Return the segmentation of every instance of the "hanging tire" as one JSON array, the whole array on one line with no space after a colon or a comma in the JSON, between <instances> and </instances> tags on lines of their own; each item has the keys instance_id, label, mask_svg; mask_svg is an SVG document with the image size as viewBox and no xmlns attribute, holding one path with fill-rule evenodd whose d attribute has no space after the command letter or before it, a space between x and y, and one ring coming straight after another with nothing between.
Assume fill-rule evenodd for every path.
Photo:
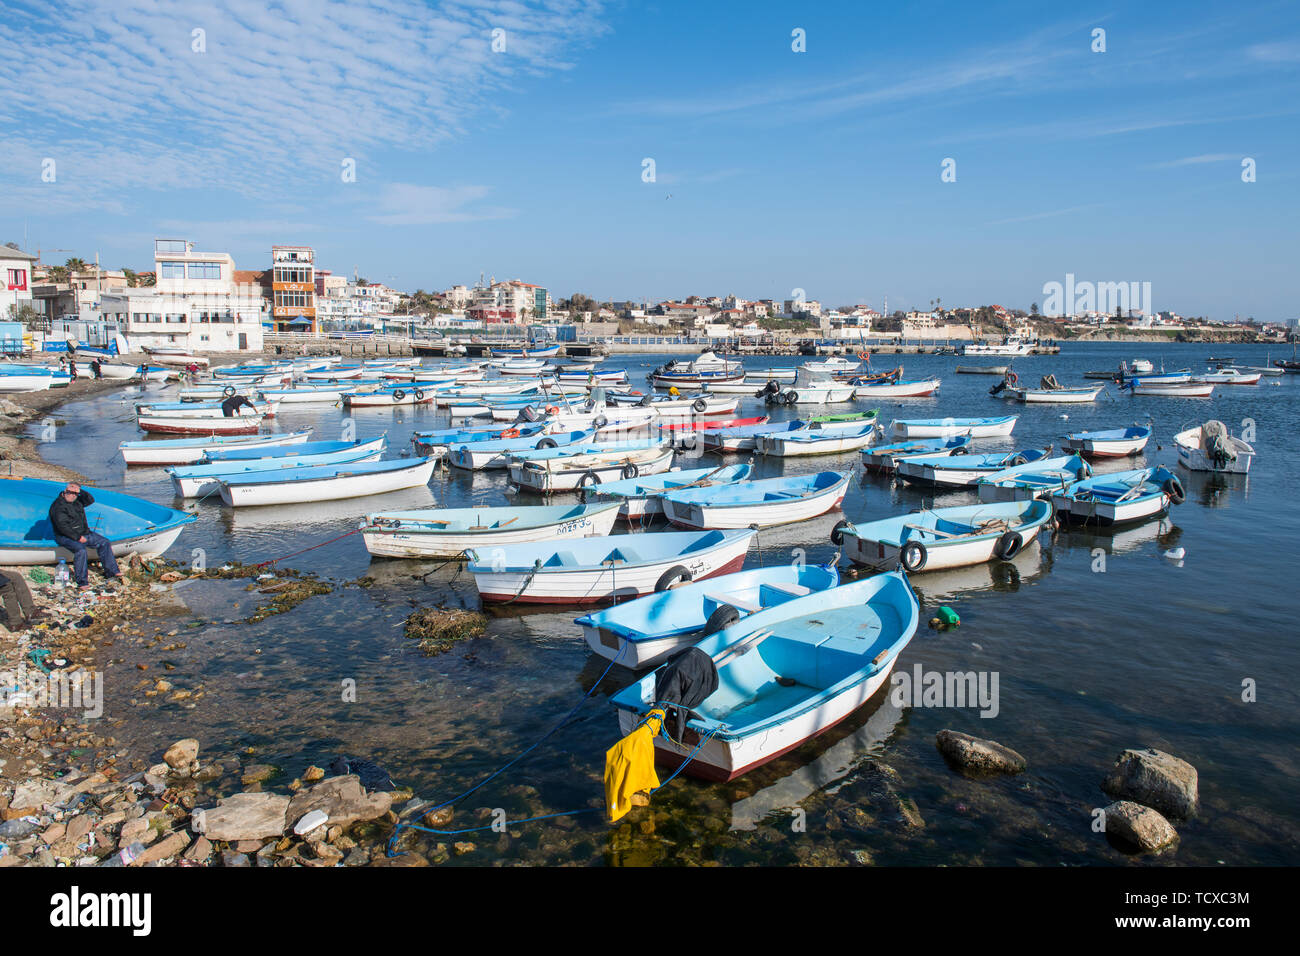
<instances>
[{"instance_id":1,"label":"hanging tire","mask_svg":"<svg viewBox=\"0 0 1300 956\"><path fill-rule=\"evenodd\" d=\"M706 400L702 398L698 398L692 403L692 407L695 412L700 413L704 412L708 406Z\"/></svg>"},{"instance_id":2,"label":"hanging tire","mask_svg":"<svg viewBox=\"0 0 1300 956\"><path fill-rule=\"evenodd\" d=\"M405 397L405 391L401 389L398 389L391 393L391 397L394 402L401 402Z\"/></svg>"},{"instance_id":3,"label":"hanging tire","mask_svg":"<svg viewBox=\"0 0 1300 956\"><path fill-rule=\"evenodd\" d=\"M422 390L416 389L413 394L417 401L422 401L424 398L424 394Z\"/></svg>"},{"instance_id":4,"label":"hanging tire","mask_svg":"<svg viewBox=\"0 0 1300 956\"><path fill-rule=\"evenodd\" d=\"M1181 483L1177 477L1171 477L1163 484L1163 489L1169 496L1172 504L1177 505L1183 503L1186 499L1185 491Z\"/></svg>"},{"instance_id":5,"label":"hanging tire","mask_svg":"<svg viewBox=\"0 0 1300 956\"><path fill-rule=\"evenodd\" d=\"M833 528L830 537L831 543L838 547L843 544L845 530L852 528L852 524L846 519L841 519Z\"/></svg>"},{"instance_id":6,"label":"hanging tire","mask_svg":"<svg viewBox=\"0 0 1300 956\"><path fill-rule=\"evenodd\" d=\"M578 489L584 489L590 487L595 487L601 483L599 476L594 471L589 469L578 479Z\"/></svg>"},{"instance_id":7,"label":"hanging tire","mask_svg":"<svg viewBox=\"0 0 1300 956\"><path fill-rule=\"evenodd\" d=\"M639 467L634 463L629 463L622 469L621 476L624 479L633 479L639 477Z\"/></svg>"},{"instance_id":8,"label":"hanging tire","mask_svg":"<svg viewBox=\"0 0 1300 956\"><path fill-rule=\"evenodd\" d=\"M1012 458L1009 464L1012 467L1028 464L1028 459L1023 455L1019 454Z\"/></svg>"},{"instance_id":9,"label":"hanging tire","mask_svg":"<svg viewBox=\"0 0 1300 956\"><path fill-rule=\"evenodd\" d=\"M1008 561L1015 557L1023 547L1023 537L1016 531L1007 531L996 542L993 553L999 560Z\"/></svg>"},{"instance_id":10,"label":"hanging tire","mask_svg":"<svg viewBox=\"0 0 1300 956\"><path fill-rule=\"evenodd\" d=\"M924 568L928 558L928 551L920 541L910 540L903 545L899 557L904 569L909 572L915 572Z\"/></svg>"},{"instance_id":11,"label":"hanging tire","mask_svg":"<svg viewBox=\"0 0 1300 956\"><path fill-rule=\"evenodd\" d=\"M708 636L724 629L738 622L740 618L739 610L730 604L722 604L717 607L708 618L702 630L703 636Z\"/></svg>"},{"instance_id":12,"label":"hanging tire","mask_svg":"<svg viewBox=\"0 0 1300 956\"><path fill-rule=\"evenodd\" d=\"M662 574L656 583L654 589L656 593L665 591L682 584L689 583L692 579L691 571L684 567L679 565L671 568Z\"/></svg>"},{"instance_id":13,"label":"hanging tire","mask_svg":"<svg viewBox=\"0 0 1300 956\"><path fill-rule=\"evenodd\" d=\"M797 404L798 398L798 393L794 390L789 390L784 395L784 405L791 406Z\"/></svg>"},{"instance_id":14,"label":"hanging tire","mask_svg":"<svg viewBox=\"0 0 1300 956\"><path fill-rule=\"evenodd\" d=\"M558 443L554 438L547 437L540 440L535 446L536 449L549 449L558 447Z\"/></svg>"},{"instance_id":15,"label":"hanging tire","mask_svg":"<svg viewBox=\"0 0 1300 956\"><path fill-rule=\"evenodd\" d=\"M223 388L222 392L223 396L228 397L232 397L236 394L236 390L234 386L228 385Z\"/></svg>"}]
</instances>

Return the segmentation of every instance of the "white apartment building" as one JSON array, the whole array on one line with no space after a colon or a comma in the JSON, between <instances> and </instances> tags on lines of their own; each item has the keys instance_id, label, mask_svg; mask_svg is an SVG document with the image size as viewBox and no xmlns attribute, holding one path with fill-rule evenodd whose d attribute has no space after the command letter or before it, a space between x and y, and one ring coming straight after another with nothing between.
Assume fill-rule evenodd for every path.
<instances>
[{"instance_id":1,"label":"white apartment building","mask_svg":"<svg viewBox=\"0 0 1300 956\"><path fill-rule=\"evenodd\" d=\"M268 315L262 289L256 285L240 286L234 280L234 261L228 254L197 252L189 241L161 239L155 241L156 287L121 289L101 294L98 315L103 321L116 324L134 352L143 347L181 347L193 352L260 351L263 346L263 318Z\"/></svg>"},{"instance_id":2,"label":"white apartment building","mask_svg":"<svg viewBox=\"0 0 1300 956\"><path fill-rule=\"evenodd\" d=\"M8 246L0 246L0 278L3 282L0 286L0 319L6 318L23 306L32 304L32 268L36 262L36 256Z\"/></svg>"}]
</instances>

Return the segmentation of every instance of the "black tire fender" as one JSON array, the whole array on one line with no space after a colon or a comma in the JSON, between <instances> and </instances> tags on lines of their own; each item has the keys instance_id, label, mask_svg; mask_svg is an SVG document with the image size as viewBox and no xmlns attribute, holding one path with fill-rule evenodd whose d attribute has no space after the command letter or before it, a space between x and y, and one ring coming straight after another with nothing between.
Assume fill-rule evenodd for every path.
<instances>
[{"instance_id":1,"label":"black tire fender","mask_svg":"<svg viewBox=\"0 0 1300 956\"><path fill-rule=\"evenodd\" d=\"M722 604L717 607L708 618L702 630L703 636L708 636L724 629L740 621L740 611L730 604Z\"/></svg>"},{"instance_id":2,"label":"black tire fender","mask_svg":"<svg viewBox=\"0 0 1300 956\"><path fill-rule=\"evenodd\" d=\"M391 393L391 397L394 402L399 402L404 399L406 392L400 388Z\"/></svg>"},{"instance_id":3,"label":"black tire fender","mask_svg":"<svg viewBox=\"0 0 1300 956\"><path fill-rule=\"evenodd\" d=\"M917 540L909 540L902 547L899 554L900 562L905 570L909 572L921 571L925 566L928 559L928 552L924 544Z\"/></svg>"},{"instance_id":4,"label":"black tire fender","mask_svg":"<svg viewBox=\"0 0 1300 956\"><path fill-rule=\"evenodd\" d=\"M1181 483L1177 477L1170 477L1164 484L1163 488L1166 494L1168 494L1172 503L1176 505L1183 503L1186 499L1186 493Z\"/></svg>"},{"instance_id":5,"label":"black tire fender","mask_svg":"<svg viewBox=\"0 0 1300 956\"><path fill-rule=\"evenodd\" d=\"M558 447L558 443L554 438L546 437L540 440L534 447L537 449L549 449Z\"/></svg>"},{"instance_id":6,"label":"black tire fender","mask_svg":"<svg viewBox=\"0 0 1300 956\"><path fill-rule=\"evenodd\" d=\"M846 519L841 519L833 528L830 535L831 543L838 547L843 545L844 535L845 530L853 528L852 524Z\"/></svg>"},{"instance_id":7,"label":"black tire fender","mask_svg":"<svg viewBox=\"0 0 1300 956\"><path fill-rule=\"evenodd\" d=\"M589 469L579 478L577 487L580 489L597 486L601 483L599 476L594 471Z\"/></svg>"},{"instance_id":8,"label":"black tire fender","mask_svg":"<svg viewBox=\"0 0 1300 956\"><path fill-rule=\"evenodd\" d=\"M664 572L655 584L655 592L663 592L681 583L688 583L693 579L690 570L683 566L677 565Z\"/></svg>"},{"instance_id":9,"label":"black tire fender","mask_svg":"<svg viewBox=\"0 0 1300 956\"><path fill-rule=\"evenodd\" d=\"M222 393L225 397L233 397L236 393L235 387L231 385L228 385L223 388Z\"/></svg>"},{"instance_id":10,"label":"black tire fender","mask_svg":"<svg viewBox=\"0 0 1300 956\"><path fill-rule=\"evenodd\" d=\"M788 406L792 406L796 404L798 399L798 392L792 389L788 391L784 394L784 403Z\"/></svg>"},{"instance_id":11,"label":"black tire fender","mask_svg":"<svg viewBox=\"0 0 1300 956\"><path fill-rule=\"evenodd\" d=\"M1009 530L998 539L994 547L994 554L999 560L1008 561L1015 557L1023 547L1023 538L1018 532Z\"/></svg>"},{"instance_id":12,"label":"black tire fender","mask_svg":"<svg viewBox=\"0 0 1300 956\"><path fill-rule=\"evenodd\" d=\"M707 401L703 398L697 398L692 404L692 409L698 413L701 413L705 411L707 407Z\"/></svg>"},{"instance_id":13,"label":"black tire fender","mask_svg":"<svg viewBox=\"0 0 1300 956\"><path fill-rule=\"evenodd\" d=\"M623 479L633 479L639 476L639 467L634 463L628 463L622 470L621 475Z\"/></svg>"}]
</instances>

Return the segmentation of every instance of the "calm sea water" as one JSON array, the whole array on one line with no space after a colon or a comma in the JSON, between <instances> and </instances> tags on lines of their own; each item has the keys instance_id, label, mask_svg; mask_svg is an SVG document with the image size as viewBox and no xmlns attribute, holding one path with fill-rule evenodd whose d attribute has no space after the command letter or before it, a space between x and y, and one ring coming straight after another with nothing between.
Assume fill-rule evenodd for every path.
<instances>
[{"instance_id":1,"label":"calm sea water","mask_svg":"<svg viewBox=\"0 0 1300 956\"><path fill-rule=\"evenodd\" d=\"M885 403L880 418L1021 414L1012 439L982 442L980 450L1042 447L1070 431L1152 421L1156 435L1142 459L1101 465L1099 471L1176 461L1171 436L1213 416L1237 431L1253 425L1258 453L1249 478L1181 474L1189 499L1167 519L1108 534L1057 533L1006 564L914 576L927 607L950 604L964 623L947 633L922 629L900 657L899 669L997 672L1000 712L987 720L975 708L897 708L882 695L834 731L736 782L717 786L679 777L645 809L611 829L597 812L468 836L479 848L453 861L483 865L497 860L580 864L846 862L867 857L882 864L1142 864L1091 831L1091 810L1109 802L1098 785L1116 755L1126 747L1151 746L1176 754L1198 767L1203 810L1180 828L1181 845L1161 861L1182 864L1296 864L1300 859L1296 804L1300 658L1290 573L1300 522L1292 469L1300 454L1300 381L1289 375L1255 387L1219 387L1209 401L1127 397L1112 386L1094 406L1018 406L987 396L995 377L954 374L955 364L1005 360L882 355L876 365L905 364L906 377L942 376L938 397ZM234 623L258 603L238 582L205 583L176 592L186 647L168 654L175 684L208 690L194 710L170 703L138 713L126 703L140 676L128 660L108 670L108 718L145 714L113 729L118 738L159 751L177 737L197 736L212 757L255 746L258 760L283 768L279 784L341 752L375 761L421 796L441 801L459 793L539 738L590 689L605 667L588 652L570 611L513 611L495 616L486 636L428 658L403 637L403 621L417 606L479 606L472 579L453 565L371 559L355 534L283 562L341 585L333 593L256 624ZM368 510L538 502L510 490L503 474L450 471L424 489L347 502L233 512L210 498L168 556L187 562L193 548L205 549L208 563L265 561L343 534ZM459 804L454 827L482 826L488 808L503 807L511 819L601 805L603 754L618 736L608 697L631 675L609 674L568 724L516 767ZM124 469L116 443L138 437L132 410L139 388L67 406L46 458L82 471L93 483L170 504L171 484L160 469ZM1062 355L1016 359L1022 381L1053 373L1065 384L1082 384L1082 372L1142 356L1168 368L1201 370L1211 354L1265 365L1263 346L1067 345ZM835 469L857 471L842 511L861 521L931 504L931 497L862 474L856 454L789 461L757 460L757 476ZM933 742L943 727L996 739L1026 756L1030 770L1020 777L970 782L946 767ZM834 560L831 516L762 533L746 564ZM357 410L357 438L388 432L392 455L408 448L411 431L446 426L445 411ZM314 428L314 438L337 437L342 409L283 406L275 429ZM605 365L627 368L637 389L662 356L626 356ZM1187 550L1181 567L1161 556L1174 544ZM764 414L761 402L745 398L738 415ZM357 702L343 703L342 681L357 684ZM935 505L972 502L970 493L933 499ZM800 360L747 359L753 369ZM1255 701L1243 701L1243 682L1254 682ZM152 386L147 395L166 398L175 389ZM370 588L346 584L364 576L376 579Z\"/></svg>"}]
</instances>

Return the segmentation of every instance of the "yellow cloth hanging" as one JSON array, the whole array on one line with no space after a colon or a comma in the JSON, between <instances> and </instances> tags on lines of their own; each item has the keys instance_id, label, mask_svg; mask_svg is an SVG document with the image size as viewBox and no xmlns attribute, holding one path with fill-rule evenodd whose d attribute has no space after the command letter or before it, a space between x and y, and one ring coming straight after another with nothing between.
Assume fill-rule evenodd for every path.
<instances>
[{"instance_id":1,"label":"yellow cloth hanging","mask_svg":"<svg viewBox=\"0 0 1300 956\"><path fill-rule=\"evenodd\" d=\"M648 805L648 792L659 786L659 780L655 772L654 737L658 734L665 716L664 710L657 708L651 710L640 725L607 751L604 780L608 820L615 823L635 805Z\"/></svg>"}]
</instances>

